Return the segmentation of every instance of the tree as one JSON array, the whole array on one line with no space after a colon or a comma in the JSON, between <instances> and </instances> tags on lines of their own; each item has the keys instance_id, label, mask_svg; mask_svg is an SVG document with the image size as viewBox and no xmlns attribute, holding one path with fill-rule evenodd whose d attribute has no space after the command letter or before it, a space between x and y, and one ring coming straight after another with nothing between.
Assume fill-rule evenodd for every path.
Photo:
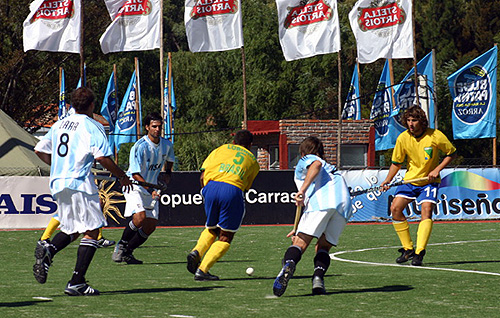
<instances>
[{"instance_id":1,"label":"tree","mask_svg":"<svg viewBox=\"0 0 500 318\"><path fill-rule=\"evenodd\" d=\"M230 132L240 128L243 116L242 50L206 53L189 53L184 24L184 0L165 0L163 12L165 52L172 52L175 88L178 107L176 114L176 132L182 133L176 139L176 150L179 156L179 169L186 170L195 169L213 147L230 139ZM278 37L277 8L274 0L243 0L242 7L247 79L248 118L257 120L278 120L282 118L338 118L338 75L337 54L327 54L290 62L285 62ZM458 68L488 49L500 39L499 1L461 0L415 0L417 59L421 58L435 48L437 55L437 74L436 85L439 126L451 137L451 102L445 78ZM67 93L75 88L79 77L80 57L76 54L31 51L22 52L22 23L29 13L29 0L5 0L0 3L0 38L3 44L0 48L0 107L21 124L32 115L36 105L58 103L58 67L65 68ZM118 96L122 98L132 74L134 57L139 57L143 115L152 110L160 111L160 97L159 50L102 54L98 40L111 21L102 0L84 0L85 20L84 49L89 84L96 94L100 105L113 64L118 66ZM356 58L356 44L348 20L348 14L357 0L338 1L341 36L341 103L344 104ZM367 119L383 64L383 60L361 66L361 96L363 117ZM395 82L402 79L413 66L412 59L393 60ZM459 150L470 156L475 154L467 143ZM483 147L491 151L491 142Z\"/></svg>"}]
</instances>

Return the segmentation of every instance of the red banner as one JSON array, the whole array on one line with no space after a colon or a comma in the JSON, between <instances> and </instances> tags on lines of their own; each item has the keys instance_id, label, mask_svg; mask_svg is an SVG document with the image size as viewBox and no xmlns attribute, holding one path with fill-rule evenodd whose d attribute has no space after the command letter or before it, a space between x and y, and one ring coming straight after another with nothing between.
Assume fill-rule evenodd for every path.
<instances>
[{"instance_id":1,"label":"red banner","mask_svg":"<svg viewBox=\"0 0 500 318\"><path fill-rule=\"evenodd\" d=\"M32 18L31 23L39 19L57 20L67 18L71 18L74 12L73 0L45 0Z\"/></svg>"},{"instance_id":2,"label":"red banner","mask_svg":"<svg viewBox=\"0 0 500 318\"><path fill-rule=\"evenodd\" d=\"M311 24L331 19L332 15L332 8L321 0L316 1L312 2L305 5L301 5L291 8L290 11L285 20L284 27L288 29L292 27Z\"/></svg>"},{"instance_id":3,"label":"red banner","mask_svg":"<svg viewBox=\"0 0 500 318\"><path fill-rule=\"evenodd\" d=\"M118 12L117 16L115 17L124 16L147 15L151 12L152 8L152 3L148 0L128 0Z\"/></svg>"},{"instance_id":4,"label":"red banner","mask_svg":"<svg viewBox=\"0 0 500 318\"><path fill-rule=\"evenodd\" d=\"M194 19L202 17L234 13L238 10L237 1L233 0L198 0L192 10L190 16Z\"/></svg>"},{"instance_id":5,"label":"red banner","mask_svg":"<svg viewBox=\"0 0 500 318\"><path fill-rule=\"evenodd\" d=\"M380 7L362 8L359 17L358 22L361 30L365 31L368 30L379 29L396 25L404 23L406 19L406 12L400 7L395 3L393 3L388 5Z\"/></svg>"}]
</instances>

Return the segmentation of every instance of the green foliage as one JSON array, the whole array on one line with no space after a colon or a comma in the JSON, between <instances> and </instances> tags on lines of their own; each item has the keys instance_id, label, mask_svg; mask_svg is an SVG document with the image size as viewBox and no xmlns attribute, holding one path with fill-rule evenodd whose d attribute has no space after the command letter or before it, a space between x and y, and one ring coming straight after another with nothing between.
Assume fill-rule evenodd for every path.
<instances>
[{"instance_id":1,"label":"green foliage","mask_svg":"<svg viewBox=\"0 0 500 318\"><path fill-rule=\"evenodd\" d=\"M174 166L174 170L179 171L196 171L200 169L204 160L209 154L213 150L223 144L232 143L232 136L230 135L230 131L213 131L213 128L207 125L200 126L200 125L194 122L187 122L181 118L176 123L176 133L174 147L177 161ZM198 134L190 134L189 131L204 131L204 133Z\"/></svg>"},{"instance_id":2,"label":"green foliage","mask_svg":"<svg viewBox=\"0 0 500 318\"><path fill-rule=\"evenodd\" d=\"M278 120L284 118L314 118L323 119L338 118L339 83L341 88L340 101L344 104L357 55L355 41L347 16L356 0L339 1L338 5L341 33L341 84L339 80L338 54L327 54L290 62L284 60L278 37L277 7L274 0L246 0L242 3L248 120ZM175 115L177 132L181 127L184 132L198 132L209 122L210 128L216 131L240 127L243 120L243 83L242 50L194 54L189 51L184 25L184 0L165 0L163 13L164 31L163 40L165 53L172 52L175 88L178 109ZM417 58L421 58L433 49L436 49L436 86L439 126L451 137L451 101L447 87L446 76L490 48L500 40L500 1L423 0L415 2ZM38 105L58 103L58 72L60 66L65 69L67 97L79 80L80 56L75 54L33 51L22 52L22 22L28 16L30 0L7 0L0 3L0 107L19 122L43 115L34 110ZM161 96L159 50L102 54L98 40L110 22L104 1L84 1L85 17L84 50L88 82L98 97L98 112L114 63L117 68L119 99L123 97L134 68L134 57L139 58L143 117L149 112L161 110L160 100ZM377 62L360 66L362 116L368 119L374 94L384 61ZM394 60L394 80L399 81L414 64L410 59ZM189 167L195 166L198 160L181 157L189 154L176 149L180 156L178 162L190 162ZM469 142L460 149L468 158L476 155ZM201 133L192 141L202 143L211 133ZM492 145L485 145L487 151Z\"/></svg>"}]
</instances>

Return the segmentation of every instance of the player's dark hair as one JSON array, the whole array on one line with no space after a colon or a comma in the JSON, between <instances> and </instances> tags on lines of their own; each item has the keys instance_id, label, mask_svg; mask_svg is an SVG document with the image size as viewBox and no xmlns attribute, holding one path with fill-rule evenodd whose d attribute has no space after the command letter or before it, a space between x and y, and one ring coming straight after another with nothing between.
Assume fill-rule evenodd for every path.
<instances>
[{"instance_id":1,"label":"player's dark hair","mask_svg":"<svg viewBox=\"0 0 500 318\"><path fill-rule=\"evenodd\" d=\"M324 147L322 141L318 138L314 136L309 136L304 139L301 143L299 147L299 151L302 157L309 154L313 154L316 155L321 158L324 159Z\"/></svg>"},{"instance_id":2,"label":"player's dark hair","mask_svg":"<svg viewBox=\"0 0 500 318\"><path fill-rule=\"evenodd\" d=\"M163 123L163 120L161 116L158 112L151 112L145 117L143 122L144 126L149 126L152 120L153 121L159 121Z\"/></svg>"},{"instance_id":3,"label":"player's dark hair","mask_svg":"<svg viewBox=\"0 0 500 318\"><path fill-rule=\"evenodd\" d=\"M95 100L95 96L92 90L86 87L81 87L74 90L71 96L71 104L75 111L79 113L83 113L87 111Z\"/></svg>"},{"instance_id":4,"label":"player's dark hair","mask_svg":"<svg viewBox=\"0 0 500 318\"><path fill-rule=\"evenodd\" d=\"M422 126L424 131L428 128L428 120L426 115L424 111L421 107L417 105L412 105L414 106L409 107L404 113L401 119L403 125L407 128L408 128L407 123L408 117L412 117L416 119L420 122Z\"/></svg>"},{"instance_id":5,"label":"player's dark hair","mask_svg":"<svg viewBox=\"0 0 500 318\"><path fill-rule=\"evenodd\" d=\"M253 135L250 131L246 130L239 130L234 136L234 142L235 144L240 145L246 148L250 148L253 141Z\"/></svg>"}]
</instances>

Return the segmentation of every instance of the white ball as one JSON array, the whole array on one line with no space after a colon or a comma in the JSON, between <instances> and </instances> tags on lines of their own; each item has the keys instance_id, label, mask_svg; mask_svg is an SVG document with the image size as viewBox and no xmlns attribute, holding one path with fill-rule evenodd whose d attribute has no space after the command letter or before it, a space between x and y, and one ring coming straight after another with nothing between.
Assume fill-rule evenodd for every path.
<instances>
[{"instance_id":1,"label":"white ball","mask_svg":"<svg viewBox=\"0 0 500 318\"><path fill-rule=\"evenodd\" d=\"M250 276L252 276L254 272L254 268L250 267L249 266L246 270L246 274Z\"/></svg>"}]
</instances>

